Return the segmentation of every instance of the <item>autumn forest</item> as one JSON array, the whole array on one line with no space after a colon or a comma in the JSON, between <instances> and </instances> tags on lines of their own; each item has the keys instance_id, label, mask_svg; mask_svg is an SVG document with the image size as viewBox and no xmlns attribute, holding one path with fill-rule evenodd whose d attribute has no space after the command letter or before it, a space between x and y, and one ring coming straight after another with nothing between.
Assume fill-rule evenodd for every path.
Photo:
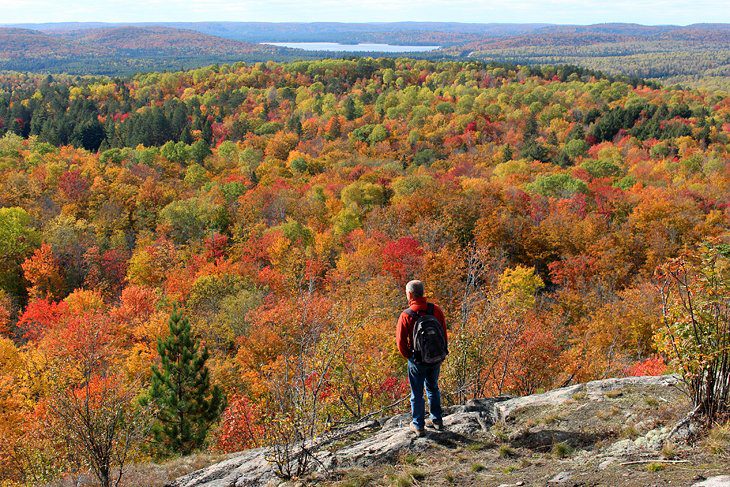
<instances>
[{"instance_id":1,"label":"autumn forest","mask_svg":"<svg viewBox=\"0 0 730 487\"><path fill-rule=\"evenodd\" d=\"M450 354L442 369L441 384L445 404L501 394L528 394L597 378L659 374L689 367L676 348L686 337L667 320L682 313L682 292L671 294L672 276L699 283L698 299L727 299L730 201L730 98L719 92L671 88L567 66L528 67L503 64L364 58L274 63L217 65L188 71L139 74L128 78L0 73L0 486L38 484L92 469L99 479L114 477L120 465L168 458L198 451L227 452L309 437L382 411L408 411L405 364L394 343L395 322L406 304L403 285L414 277L424 281L428 297L444 309L450 336ZM177 444L162 422L167 372L176 365L165 354L177 347L194 357L197 421ZM107 445L102 456L88 445Z\"/></svg>"}]
</instances>

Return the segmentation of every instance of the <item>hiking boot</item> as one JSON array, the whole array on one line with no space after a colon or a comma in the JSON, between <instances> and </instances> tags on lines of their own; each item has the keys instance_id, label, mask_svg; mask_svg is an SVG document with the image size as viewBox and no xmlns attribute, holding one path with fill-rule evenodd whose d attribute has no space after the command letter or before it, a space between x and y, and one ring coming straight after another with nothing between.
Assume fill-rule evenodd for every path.
<instances>
[{"instance_id":1,"label":"hiking boot","mask_svg":"<svg viewBox=\"0 0 730 487\"><path fill-rule=\"evenodd\" d=\"M418 428L415 424L411 423L410 424L410 430L418 437L423 437L425 434L425 429L423 428Z\"/></svg>"},{"instance_id":2,"label":"hiking boot","mask_svg":"<svg viewBox=\"0 0 730 487\"><path fill-rule=\"evenodd\" d=\"M430 420L425 424L428 426L438 431L442 431L444 428L443 420L441 419L433 419L435 420Z\"/></svg>"}]
</instances>

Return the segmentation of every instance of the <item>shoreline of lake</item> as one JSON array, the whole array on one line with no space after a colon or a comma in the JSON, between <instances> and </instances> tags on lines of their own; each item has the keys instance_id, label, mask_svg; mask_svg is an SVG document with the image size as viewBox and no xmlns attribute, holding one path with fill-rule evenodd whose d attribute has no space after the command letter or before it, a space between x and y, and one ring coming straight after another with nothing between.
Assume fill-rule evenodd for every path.
<instances>
[{"instance_id":1,"label":"shoreline of lake","mask_svg":"<svg viewBox=\"0 0 730 487\"><path fill-rule=\"evenodd\" d=\"M298 49L309 51L353 52L385 52L392 53L429 52L437 49L441 46L425 46L399 45L371 43L346 44L331 42L261 42L261 44Z\"/></svg>"}]
</instances>

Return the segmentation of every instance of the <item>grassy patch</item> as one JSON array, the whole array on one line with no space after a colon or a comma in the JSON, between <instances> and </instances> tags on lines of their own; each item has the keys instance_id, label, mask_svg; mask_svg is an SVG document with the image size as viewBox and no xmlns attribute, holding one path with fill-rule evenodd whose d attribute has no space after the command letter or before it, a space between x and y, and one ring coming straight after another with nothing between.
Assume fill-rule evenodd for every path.
<instances>
[{"instance_id":1,"label":"grassy patch","mask_svg":"<svg viewBox=\"0 0 730 487\"><path fill-rule=\"evenodd\" d=\"M477 463L473 464L472 464L470 468L471 472L476 473L483 471L486 467L484 465Z\"/></svg>"},{"instance_id":2,"label":"grassy patch","mask_svg":"<svg viewBox=\"0 0 730 487\"><path fill-rule=\"evenodd\" d=\"M500 470L504 473L509 474L519 469L517 465L510 465Z\"/></svg>"},{"instance_id":3,"label":"grassy patch","mask_svg":"<svg viewBox=\"0 0 730 487\"><path fill-rule=\"evenodd\" d=\"M539 419L539 423L545 425L549 425L554 423L562 419L562 416L560 412L555 411L555 412L550 413L543 416Z\"/></svg>"},{"instance_id":4,"label":"grassy patch","mask_svg":"<svg viewBox=\"0 0 730 487\"><path fill-rule=\"evenodd\" d=\"M572 396L571 396L573 400L578 401L582 401L586 399L587 397L587 392L583 391L582 391L574 393Z\"/></svg>"},{"instance_id":5,"label":"grassy patch","mask_svg":"<svg viewBox=\"0 0 730 487\"><path fill-rule=\"evenodd\" d=\"M507 445L500 445L498 452L498 453L501 458L513 458L517 456L517 453L512 448Z\"/></svg>"},{"instance_id":6,"label":"grassy patch","mask_svg":"<svg viewBox=\"0 0 730 487\"><path fill-rule=\"evenodd\" d=\"M646 470L650 472L658 472L662 470L666 467L666 465L661 463L655 462L646 465Z\"/></svg>"},{"instance_id":7,"label":"grassy patch","mask_svg":"<svg viewBox=\"0 0 730 487\"><path fill-rule=\"evenodd\" d=\"M622 390L618 389L614 389L609 391L604 394L605 397L613 399L616 398L623 396L624 392Z\"/></svg>"},{"instance_id":8,"label":"grassy patch","mask_svg":"<svg viewBox=\"0 0 730 487\"><path fill-rule=\"evenodd\" d=\"M627 425L621 429L620 436L621 438L630 439L634 439L638 437L639 433L635 426L633 424L629 424Z\"/></svg>"},{"instance_id":9,"label":"grassy patch","mask_svg":"<svg viewBox=\"0 0 730 487\"><path fill-rule=\"evenodd\" d=\"M418 456L416 454L412 453L405 453L400 456L399 463L409 465L414 465L416 464L418 460Z\"/></svg>"},{"instance_id":10,"label":"grassy patch","mask_svg":"<svg viewBox=\"0 0 730 487\"><path fill-rule=\"evenodd\" d=\"M666 441L663 445L661 451L662 457L666 459L672 459L676 458L677 454L676 449L676 445L670 441Z\"/></svg>"},{"instance_id":11,"label":"grassy patch","mask_svg":"<svg viewBox=\"0 0 730 487\"><path fill-rule=\"evenodd\" d=\"M342 480L342 482L338 484L341 487L364 487L368 485L373 481L374 477L369 474L359 473L350 476L347 478Z\"/></svg>"},{"instance_id":12,"label":"grassy patch","mask_svg":"<svg viewBox=\"0 0 730 487\"><path fill-rule=\"evenodd\" d=\"M471 451L481 451L487 449L493 448L496 446L494 442L490 441L477 441L470 443L466 446L466 450Z\"/></svg>"},{"instance_id":13,"label":"grassy patch","mask_svg":"<svg viewBox=\"0 0 730 487\"><path fill-rule=\"evenodd\" d=\"M645 397L644 400L647 406L652 407L650 408L655 408L659 406L659 401L656 399L652 397Z\"/></svg>"},{"instance_id":14,"label":"grassy patch","mask_svg":"<svg viewBox=\"0 0 730 487\"><path fill-rule=\"evenodd\" d=\"M490 431L495 438L500 441L507 441L509 438L506 428L506 424L499 422L501 423L495 423L490 429Z\"/></svg>"},{"instance_id":15,"label":"grassy patch","mask_svg":"<svg viewBox=\"0 0 730 487\"><path fill-rule=\"evenodd\" d=\"M425 472L422 471L418 469L412 469L408 471L408 473L414 480L419 481L425 479L426 475Z\"/></svg>"},{"instance_id":16,"label":"grassy patch","mask_svg":"<svg viewBox=\"0 0 730 487\"><path fill-rule=\"evenodd\" d=\"M704 446L710 453L718 455L730 455L730 422L721 425L717 425L710 430L704 442Z\"/></svg>"},{"instance_id":17,"label":"grassy patch","mask_svg":"<svg viewBox=\"0 0 730 487\"><path fill-rule=\"evenodd\" d=\"M413 479L409 475L405 474L400 474L402 475L397 476L392 480L391 485L394 487L413 487Z\"/></svg>"},{"instance_id":18,"label":"grassy patch","mask_svg":"<svg viewBox=\"0 0 730 487\"><path fill-rule=\"evenodd\" d=\"M418 469L411 468L407 471L394 476L390 476L390 485L394 487L410 487L418 483L426 478L426 473Z\"/></svg>"},{"instance_id":19,"label":"grassy patch","mask_svg":"<svg viewBox=\"0 0 730 487\"><path fill-rule=\"evenodd\" d=\"M620 412L619 408L613 406L609 407L611 408L598 410L595 414L596 417L602 420L607 420L615 416Z\"/></svg>"},{"instance_id":20,"label":"grassy patch","mask_svg":"<svg viewBox=\"0 0 730 487\"><path fill-rule=\"evenodd\" d=\"M160 464L152 462L135 464L131 464L125 469L124 480L124 485L143 485L152 487L161 486L177 478L192 472L209 466L224 460L228 456L215 454L200 453L184 457L174 458L166 461Z\"/></svg>"}]
</instances>

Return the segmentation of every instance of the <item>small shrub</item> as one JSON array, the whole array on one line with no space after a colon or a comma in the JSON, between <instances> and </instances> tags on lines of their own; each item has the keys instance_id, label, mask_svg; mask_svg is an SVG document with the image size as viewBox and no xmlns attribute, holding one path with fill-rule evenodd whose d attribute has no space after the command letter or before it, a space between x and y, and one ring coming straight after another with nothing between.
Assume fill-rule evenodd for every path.
<instances>
[{"instance_id":1,"label":"small shrub","mask_svg":"<svg viewBox=\"0 0 730 487\"><path fill-rule=\"evenodd\" d=\"M614 389L605 393L605 397L612 399L620 397L623 395L623 391L622 391L618 389Z\"/></svg>"},{"instance_id":2,"label":"small shrub","mask_svg":"<svg viewBox=\"0 0 730 487\"><path fill-rule=\"evenodd\" d=\"M709 425L730 413L730 371L727 366L730 361L730 315L727 297L730 293L730 245L705 242L699 253L678 258L665 264L656 272L660 277L662 320L663 326L657 332L657 341L661 350L671 357L670 365L681 374L688 385L696 413Z\"/></svg>"},{"instance_id":3,"label":"small shrub","mask_svg":"<svg viewBox=\"0 0 730 487\"><path fill-rule=\"evenodd\" d=\"M516 465L511 465L502 469L503 472L507 474L509 474L519 469L518 468Z\"/></svg>"},{"instance_id":4,"label":"small shrub","mask_svg":"<svg viewBox=\"0 0 730 487\"><path fill-rule=\"evenodd\" d=\"M476 473L480 472L484 470L485 470L485 466L481 464L476 463L471 465L471 472Z\"/></svg>"},{"instance_id":5,"label":"small shrub","mask_svg":"<svg viewBox=\"0 0 730 487\"><path fill-rule=\"evenodd\" d=\"M444 478L447 482L451 484L455 483L455 478L452 473L447 473Z\"/></svg>"},{"instance_id":6,"label":"small shrub","mask_svg":"<svg viewBox=\"0 0 730 487\"><path fill-rule=\"evenodd\" d=\"M574 448L565 442L560 442L553 445L552 450L552 455L556 458L565 458L569 456L574 452Z\"/></svg>"}]
</instances>

